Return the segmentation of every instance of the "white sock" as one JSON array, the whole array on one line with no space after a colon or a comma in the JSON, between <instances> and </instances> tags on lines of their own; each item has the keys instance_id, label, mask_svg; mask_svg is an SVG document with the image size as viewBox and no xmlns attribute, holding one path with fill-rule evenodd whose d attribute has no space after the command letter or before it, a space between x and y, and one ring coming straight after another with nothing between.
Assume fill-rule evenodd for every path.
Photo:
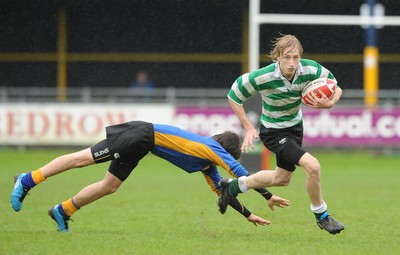
<instances>
[{"instance_id":1,"label":"white sock","mask_svg":"<svg viewBox=\"0 0 400 255\"><path fill-rule=\"evenodd\" d=\"M241 176L243 177L239 177L238 180L239 189L243 192L241 193L247 193L249 190L245 182L246 177L247 178L246 176Z\"/></svg>"},{"instance_id":2,"label":"white sock","mask_svg":"<svg viewBox=\"0 0 400 255\"><path fill-rule=\"evenodd\" d=\"M312 205L310 207L313 213L322 213L326 211L327 209L327 205L323 200L323 204L321 205L316 207Z\"/></svg>"}]
</instances>

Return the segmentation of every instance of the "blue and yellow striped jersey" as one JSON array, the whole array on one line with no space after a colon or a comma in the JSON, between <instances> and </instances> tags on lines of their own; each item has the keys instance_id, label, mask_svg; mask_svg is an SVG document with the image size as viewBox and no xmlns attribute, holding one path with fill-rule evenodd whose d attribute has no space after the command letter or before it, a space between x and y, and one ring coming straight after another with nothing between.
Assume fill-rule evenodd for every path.
<instances>
[{"instance_id":1,"label":"blue and yellow striped jersey","mask_svg":"<svg viewBox=\"0 0 400 255\"><path fill-rule=\"evenodd\" d=\"M238 162L216 141L210 137L198 135L172 126L159 124L154 124L155 147L152 151L153 154L168 161L189 173L202 171L209 185L211 186L212 190L218 194L220 189L218 183L222 177L217 170L217 166L220 166L226 170L229 174L235 177L246 176L250 173Z\"/></svg>"}]
</instances>

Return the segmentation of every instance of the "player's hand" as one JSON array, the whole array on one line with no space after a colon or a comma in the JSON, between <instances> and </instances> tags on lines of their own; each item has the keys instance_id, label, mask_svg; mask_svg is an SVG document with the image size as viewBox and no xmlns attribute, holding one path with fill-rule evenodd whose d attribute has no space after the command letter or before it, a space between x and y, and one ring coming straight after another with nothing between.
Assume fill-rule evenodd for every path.
<instances>
[{"instance_id":1,"label":"player's hand","mask_svg":"<svg viewBox=\"0 0 400 255\"><path fill-rule=\"evenodd\" d=\"M255 225L255 226L260 225L264 226L267 225L271 224L271 222L260 217L256 215L252 214L248 217L247 216L247 220Z\"/></svg>"},{"instance_id":2,"label":"player's hand","mask_svg":"<svg viewBox=\"0 0 400 255\"><path fill-rule=\"evenodd\" d=\"M331 108L334 103L331 99L330 99L320 90L318 90L318 92L320 96L320 99L316 94L312 93L308 94L307 97L310 103L310 106L316 108Z\"/></svg>"},{"instance_id":3,"label":"player's hand","mask_svg":"<svg viewBox=\"0 0 400 255\"><path fill-rule=\"evenodd\" d=\"M247 128L245 136L241 149L242 152L244 152L248 153L248 146L250 145L252 149L254 149L254 145L253 141L254 139L258 139L258 134L255 128L253 127L252 127L248 129Z\"/></svg>"},{"instance_id":4,"label":"player's hand","mask_svg":"<svg viewBox=\"0 0 400 255\"><path fill-rule=\"evenodd\" d=\"M280 197L273 195L268 201L268 205L273 212L274 210L274 206L276 206L282 208L286 207L290 205L290 201Z\"/></svg>"}]
</instances>

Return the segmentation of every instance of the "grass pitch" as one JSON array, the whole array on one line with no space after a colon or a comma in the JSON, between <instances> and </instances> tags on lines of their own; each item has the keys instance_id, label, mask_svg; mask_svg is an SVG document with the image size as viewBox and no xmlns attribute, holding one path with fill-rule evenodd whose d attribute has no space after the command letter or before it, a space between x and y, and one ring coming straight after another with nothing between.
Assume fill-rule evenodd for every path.
<instances>
[{"instance_id":1,"label":"grass pitch","mask_svg":"<svg viewBox=\"0 0 400 255\"><path fill-rule=\"evenodd\" d=\"M284 209L277 208L274 212L270 211L263 199L255 192L250 191L247 195L240 195L239 199L254 213L272 221L272 225L255 227L230 207L225 215L219 214L216 203L218 197L209 189L201 173L188 174L165 161L151 155L142 160L138 167L116 193L88 205L73 215L70 224L71 234L57 233L55 224L46 213L50 207L72 196L85 186L102 179L108 167L108 163L77 169L52 177L32 190L19 213L12 211L9 199L13 186L14 173L34 170L55 157L73 150L36 150L22 151L11 149L0 149L1 160L0 169L0 254L169 254L308 254L352 254L396 254L400 249L399 191L398 184L400 177L400 157L374 157L367 152L311 152L321 161L323 193L331 214L345 224L346 230L338 235L333 236L319 229L309 208L309 203L304 187L305 174L300 168L296 170L292 183L287 187L270 188L275 194L291 200L291 206Z\"/></svg>"}]
</instances>

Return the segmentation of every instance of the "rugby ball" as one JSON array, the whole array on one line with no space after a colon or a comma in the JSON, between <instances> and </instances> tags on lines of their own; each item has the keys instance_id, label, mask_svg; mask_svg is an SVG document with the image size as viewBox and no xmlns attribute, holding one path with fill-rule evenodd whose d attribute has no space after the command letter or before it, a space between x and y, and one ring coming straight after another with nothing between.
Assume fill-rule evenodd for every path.
<instances>
[{"instance_id":1,"label":"rugby ball","mask_svg":"<svg viewBox=\"0 0 400 255\"><path fill-rule=\"evenodd\" d=\"M327 78L318 78L308 83L304 88L302 92L302 100L303 104L310 105L309 103L308 95L312 93L318 97L318 99L322 97L319 91L323 93L330 99L332 98L335 92L336 88L336 83L334 80Z\"/></svg>"}]
</instances>

